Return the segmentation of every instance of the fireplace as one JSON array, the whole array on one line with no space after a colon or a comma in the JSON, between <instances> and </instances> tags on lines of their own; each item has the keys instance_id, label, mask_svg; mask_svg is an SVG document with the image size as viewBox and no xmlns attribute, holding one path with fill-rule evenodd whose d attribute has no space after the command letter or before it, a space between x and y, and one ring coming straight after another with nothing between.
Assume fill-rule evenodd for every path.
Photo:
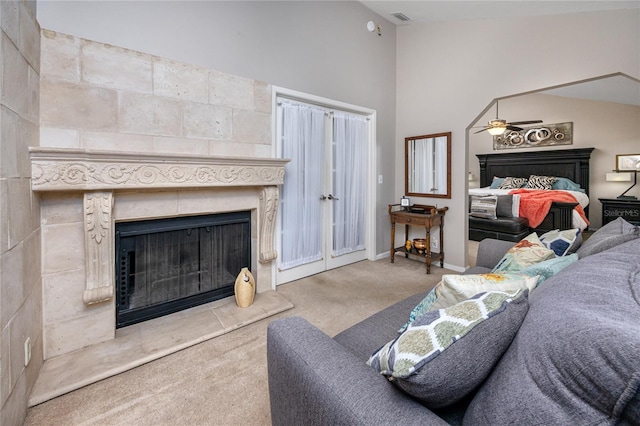
<instances>
[{"instance_id":1,"label":"fireplace","mask_svg":"<svg viewBox=\"0 0 640 426\"><path fill-rule=\"evenodd\" d=\"M272 262L276 257L274 231L279 194L278 186L283 183L286 160L269 158L249 158L193 155L125 153L57 148L31 148L32 189L41 195L44 306L43 310L44 358L49 359L115 339L129 327L116 328L120 299L118 293L119 273L116 269L116 227L120 224L171 218L197 217L238 212L250 212L250 262L249 267L255 278L257 295L275 290L272 278ZM240 268L229 267L229 275L237 276Z\"/></svg>"},{"instance_id":2,"label":"fireplace","mask_svg":"<svg viewBox=\"0 0 640 426\"><path fill-rule=\"evenodd\" d=\"M251 211L243 211L200 216L195 216L117 223L115 228L116 308L116 327L118 328L155 318L233 295L235 279L241 267L251 267Z\"/></svg>"}]
</instances>

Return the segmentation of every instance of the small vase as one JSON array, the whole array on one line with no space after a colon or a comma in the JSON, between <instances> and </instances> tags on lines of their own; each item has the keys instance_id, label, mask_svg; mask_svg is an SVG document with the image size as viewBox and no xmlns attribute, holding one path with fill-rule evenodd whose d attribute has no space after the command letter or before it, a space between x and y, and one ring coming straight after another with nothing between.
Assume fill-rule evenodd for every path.
<instances>
[{"instance_id":1,"label":"small vase","mask_svg":"<svg viewBox=\"0 0 640 426\"><path fill-rule=\"evenodd\" d=\"M248 268L244 267L241 270L236 279L234 289L236 302L238 306L244 308L249 306L253 303L255 294L255 280Z\"/></svg>"}]
</instances>

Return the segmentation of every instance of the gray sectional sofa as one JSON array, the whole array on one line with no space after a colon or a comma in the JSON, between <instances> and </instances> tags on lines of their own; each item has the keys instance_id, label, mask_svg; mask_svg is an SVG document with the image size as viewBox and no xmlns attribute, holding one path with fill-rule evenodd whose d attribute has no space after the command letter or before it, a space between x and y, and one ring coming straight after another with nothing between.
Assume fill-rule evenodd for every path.
<instances>
[{"instance_id":1,"label":"gray sectional sofa","mask_svg":"<svg viewBox=\"0 0 640 426\"><path fill-rule=\"evenodd\" d=\"M397 336L399 327L407 321L409 313L426 295L418 294L394 305L331 338L302 318L292 317L276 320L269 325L267 342L268 374L272 421L274 425L378 425L447 424L492 425L640 424L640 230L620 219L593 234L578 250L579 260L545 281L529 295L526 316L506 351L496 359L487 377L477 386L469 385L464 390L468 395L447 406L431 408L410 396L365 363L372 353ZM467 345L464 352L442 364L442 374L449 374L451 379L442 386L443 395L465 386L467 367L483 363L484 352L476 353ZM483 240L479 246L477 265L466 273L480 273L489 271L513 243L494 240Z\"/></svg>"}]
</instances>

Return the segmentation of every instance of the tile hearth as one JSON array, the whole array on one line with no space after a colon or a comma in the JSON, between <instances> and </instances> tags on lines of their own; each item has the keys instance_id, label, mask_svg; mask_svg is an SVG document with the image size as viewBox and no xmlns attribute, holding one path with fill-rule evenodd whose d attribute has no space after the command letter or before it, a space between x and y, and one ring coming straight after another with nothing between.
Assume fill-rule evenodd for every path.
<instances>
[{"instance_id":1,"label":"tile hearth","mask_svg":"<svg viewBox=\"0 0 640 426\"><path fill-rule=\"evenodd\" d=\"M29 406L33 406L82 387L218 336L292 308L293 304L272 290L256 294L255 301L249 308L238 308L233 297L227 298L159 318L120 329L115 333L117 338L48 360L44 363L29 400Z\"/></svg>"}]
</instances>

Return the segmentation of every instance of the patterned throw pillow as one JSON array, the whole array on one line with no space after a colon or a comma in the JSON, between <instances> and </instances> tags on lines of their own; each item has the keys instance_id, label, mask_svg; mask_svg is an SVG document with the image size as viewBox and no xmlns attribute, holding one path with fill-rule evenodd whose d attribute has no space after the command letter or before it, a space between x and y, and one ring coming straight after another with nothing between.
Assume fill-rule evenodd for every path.
<instances>
[{"instance_id":1,"label":"patterned throw pillow","mask_svg":"<svg viewBox=\"0 0 640 426\"><path fill-rule=\"evenodd\" d=\"M536 233L532 233L512 247L502 258L491 272L497 273L504 272L517 272L533 264L556 257L554 251L545 247L539 239Z\"/></svg>"},{"instance_id":2,"label":"patterned throw pillow","mask_svg":"<svg viewBox=\"0 0 640 426\"><path fill-rule=\"evenodd\" d=\"M546 247L554 251L556 256L563 256L568 253L575 252L580 245L582 240L581 236L581 232L579 228L564 230L555 230L544 233L540 236L540 240L544 245Z\"/></svg>"},{"instance_id":3,"label":"patterned throw pillow","mask_svg":"<svg viewBox=\"0 0 640 426\"><path fill-rule=\"evenodd\" d=\"M470 274L466 275L444 274L442 279L409 314L409 321L398 332L404 331L409 324L422 315L430 311L448 307L465 300L479 293L493 291L514 292L520 289L527 289L532 290L537 286L538 280L537 274L509 273L502 274Z\"/></svg>"},{"instance_id":4,"label":"patterned throw pillow","mask_svg":"<svg viewBox=\"0 0 640 426\"><path fill-rule=\"evenodd\" d=\"M525 188L530 189L537 189L550 190L553 188L553 184L557 181L556 177L549 176L545 176L531 175L529 178Z\"/></svg>"},{"instance_id":5,"label":"patterned throw pillow","mask_svg":"<svg viewBox=\"0 0 640 426\"><path fill-rule=\"evenodd\" d=\"M437 408L453 404L472 392L488 375L513 339L525 316L528 309L527 297L528 291L522 289L511 293L497 291L482 293L448 308L428 312L412 322L404 333L386 344L369 358L367 364L379 371L404 391L418 399L428 407Z\"/></svg>"},{"instance_id":6,"label":"patterned throw pillow","mask_svg":"<svg viewBox=\"0 0 640 426\"><path fill-rule=\"evenodd\" d=\"M497 196L471 196L470 212L470 216L482 218L495 219L497 218L496 210L497 206L498 198Z\"/></svg>"},{"instance_id":7,"label":"patterned throw pillow","mask_svg":"<svg viewBox=\"0 0 640 426\"><path fill-rule=\"evenodd\" d=\"M526 185L527 183L527 179L525 178L509 177L505 177L503 181L499 184L498 189L515 189L520 188Z\"/></svg>"}]
</instances>

